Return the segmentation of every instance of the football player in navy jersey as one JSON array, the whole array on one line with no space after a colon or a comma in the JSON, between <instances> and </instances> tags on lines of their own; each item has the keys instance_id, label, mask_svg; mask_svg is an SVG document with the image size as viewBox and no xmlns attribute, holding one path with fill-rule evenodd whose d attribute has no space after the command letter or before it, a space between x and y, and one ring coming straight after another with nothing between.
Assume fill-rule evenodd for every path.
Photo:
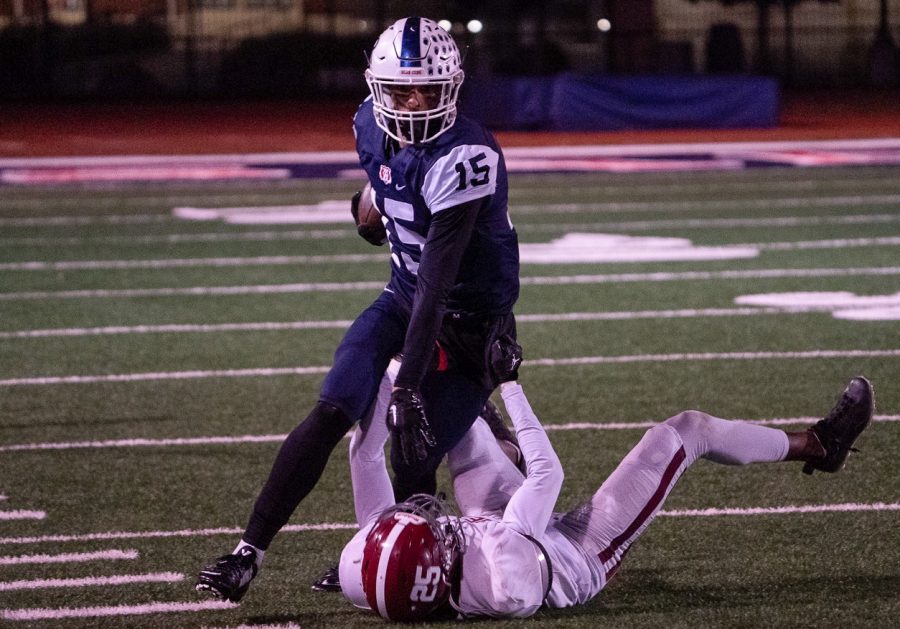
<instances>
[{"instance_id":1,"label":"football player in navy jersey","mask_svg":"<svg viewBox=\"0 0 900 629\"><path fill-rule=\"evenodd\" d=\"M521 359L512 311L519 292L518 238L507 213L507 176L502 151L485 127L457 113L457 98L464 75L458 49L451 36L432 20L410 17L399 20L382 33L373 48L365 75L371 94L356 112L353 125L359 158L371 184L374 201L383 218L390 250L391 278L381 295L355 319L336 351L332 367L322 384L319 399L307 418L290 433L281 448L237 548L200 572L197 589L231 601L239 601L256 575L268 545L319 479L335 445L371 408L388 362L398 353L403 356L384 419L391 434L395 500L401 501L415 493L432 493L436 490L435 471L444 455L465 435L501 379L509 379Z\"/></svg>"}]
</instances>

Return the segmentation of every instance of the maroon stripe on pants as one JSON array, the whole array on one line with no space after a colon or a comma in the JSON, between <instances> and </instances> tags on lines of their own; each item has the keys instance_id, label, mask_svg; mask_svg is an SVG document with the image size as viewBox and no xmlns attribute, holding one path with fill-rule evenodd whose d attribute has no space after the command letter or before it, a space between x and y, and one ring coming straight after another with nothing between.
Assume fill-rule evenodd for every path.
<instances>
[{"instance_id":1,"label":"maroon stripe on pants","mask_svg":"<svg viewBox=\"0 0 900 629\"><path fill-rule=\"evenodd\" d=\"M685 460L686 454L682 445L678 450L667 467L656 490L647 503L625 531L614 539L609 546L598 554L600 561L604 563L613 557L621 545L632 537L635 533L647 520L662 501L681 463Z\"/></svg>"}]
</instances>

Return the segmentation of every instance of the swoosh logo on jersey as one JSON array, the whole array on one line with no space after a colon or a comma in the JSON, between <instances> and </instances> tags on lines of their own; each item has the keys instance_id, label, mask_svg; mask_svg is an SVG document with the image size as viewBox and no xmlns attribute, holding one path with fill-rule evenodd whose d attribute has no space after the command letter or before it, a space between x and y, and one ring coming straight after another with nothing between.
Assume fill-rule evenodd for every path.
<instances>
[{"instance_id":1,"label":"swoosh logo on jersey","mask_svg":"<svg viewBox=\"0 0 900 629\"><path fill-rule=\"evenodd\" d=\"M405 189L407 186L405 185L401 185L397 184L396 183L395 188L397 191L401 191Z\"/></svg>"}]
</instances>

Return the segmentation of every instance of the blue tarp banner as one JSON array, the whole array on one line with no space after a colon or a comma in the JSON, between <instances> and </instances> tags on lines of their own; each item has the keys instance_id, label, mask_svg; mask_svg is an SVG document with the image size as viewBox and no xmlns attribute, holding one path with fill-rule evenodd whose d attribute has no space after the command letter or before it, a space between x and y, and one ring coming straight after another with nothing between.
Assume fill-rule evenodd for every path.
<instances>
[{"instance_id":1,"label":"blue tarp banner","mask_svg":"<svg viewBox=\"0 0 900 629\"><path fill-rule=\"evenodd\" d=\"M779 92L777 82L768 77L734 76L648 76L621 77L567 73L552 77L493 77L490 81L474 82L467 87L462 106L465 112L497 129L526 129L572 131L683 128L754 128L775 126L778 121Z\"/></svg>"}]
</instances>

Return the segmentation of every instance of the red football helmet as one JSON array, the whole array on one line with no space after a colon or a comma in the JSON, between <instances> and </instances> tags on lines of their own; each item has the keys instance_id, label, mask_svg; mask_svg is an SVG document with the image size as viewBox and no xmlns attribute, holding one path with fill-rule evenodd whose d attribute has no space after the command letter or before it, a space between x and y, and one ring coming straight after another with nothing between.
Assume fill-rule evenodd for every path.
<instances>
[{"instance_id":1,"label":"red football helmet","mask_svg":"<svg viewBox=\"0 0 900 629\"><path fill-rule=\"evenodd\" d=\"M446 509L442 502L430 496L416 495L386 511L375 524L366 540L361 568L364 592L371 609L387 620L405 622L422 620L447 602L450 594L450 574L455 560L464 545L464 541L458 518L446 517Z\"/></svg>"}]
</instances>

